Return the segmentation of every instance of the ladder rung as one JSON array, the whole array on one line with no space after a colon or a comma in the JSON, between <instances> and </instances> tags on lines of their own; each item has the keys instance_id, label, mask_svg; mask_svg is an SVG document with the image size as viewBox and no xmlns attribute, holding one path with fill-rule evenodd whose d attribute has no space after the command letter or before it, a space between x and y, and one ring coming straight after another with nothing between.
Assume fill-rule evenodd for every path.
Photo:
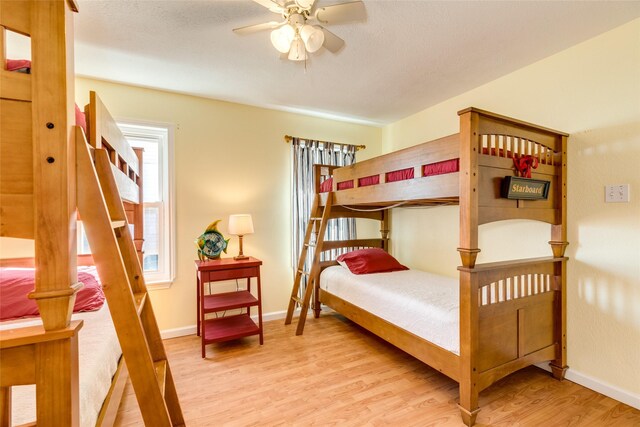
<instances>
[{"instance_id":1,"label":"ladder rung","mask_svg":"<svg viewBox=\"0 0 640 427\"><path fill-rule=\"evenodd\" d=\"M113 229L121 228L125 226L126 225L126 221L124 220L112 220L111 223Z\"/></svg>"},{"instance_id":2,"label":"ladder rung","mask_svg":"<svg viewBox=\"0 0 640 427\"><path fill-rule=\"evenodd\" d=\"M138 315L141 313L144 307L146 300L147 296L147 292L141 292L139 293L134 293L134 301Z\"/></svg>"},{"instance_id":3,"label":"ladder rung","mask_svg":"<svg viewBox=\"0 0 640 427\"><path fill-rule=\"evenodd\" d=\"M305 243L304 246L306 247L310 247L315 248L316 246L316 244L312 243Z\"/></svg>"},{"instance_id":4,"label":"ladder rung","mask_svg":"<svg viewBox=\"0 0 640 427\"><path fill-rule=\"evenodd\" d=\"M302 270L298 270L298 274L299 273L303 275L308 276L311 274L308 272L306 272Z\"/></svg>"},{"instance_id":5,"label":"ladder rung","mask_svg":"<svg viewBox=\"0 0 640 427\"><path fill-rule=\"evenodd\" d=\"M303 301L298 297L294 296L293 298L292 296L292 300L298 304L301 305L303 304Z\"/></svg>"},{"instance_id":6,"label":"ladder rung","mask_svg":"<svg viewBox=\"0 0 640 427\"><path fill-rule=\"evenodd\" d=\"M322 217L310 217L310 220L313 221L321 221L322 219Z\"/></svg>"},{"instance_id":7,"label":"ladder rung","mask_svg":"<svg viewBox=\"0 0 640 427\"><path fill-rule=\"evenodd\" d=\"M160 361L154 362L154 365L156 373L158 384L162 395L165 395L166 376L167 364L167 360L162 360Z\"/></svg>"}]
</instances>

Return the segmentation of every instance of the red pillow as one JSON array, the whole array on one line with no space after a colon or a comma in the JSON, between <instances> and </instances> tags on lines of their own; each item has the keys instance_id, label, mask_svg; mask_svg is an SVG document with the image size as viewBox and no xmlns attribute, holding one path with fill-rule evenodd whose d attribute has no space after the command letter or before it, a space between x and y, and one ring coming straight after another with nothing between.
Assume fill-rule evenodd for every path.
<instances>
[{"instance_id":1,"label":"red pillow","mask_svg":"<svg viewBox=\"0 0 640 427\"><path fill-rule=\"evenodd\" d=\"M86 136L87 130L86 119L85 115L79 108L77 104L75 104L75 115L76 125L81 127L84 131ZM87 138L88 140L88 136L87 134Z\"/></svg>"},{"instance_id":2,"label":"red pillow","mask_svg":"<svg viewBox=\"0 0 640 427\"><path fill-rule=\"evenodd\" d=\"M0 268L0 320L4 320L32 316L39 316L39 311L35 300L30 299L26 296L34 289L35 269L11 268ZM102 287L91 270L82 268L78 273L78 280L85 285L77 293L73 311L76 312L97 310L102 307L105 297Z\"/></svg>"},{"instance_id":3,"label":"red pillow","mask_svg":"<svg viewBox=\"0 0 640 427\"><path fill-rule=\"evenodd\" d=\"M378 248L371 248L353 251L338 256L337 261L348 268L354 274L365 274L409 270L406 266L401 265L396 259L382 249Z\"/></svg>"},{"instance_id":4,"label":"red pillow","mask_svg":"<svg viewBox=\"0 0 640 427\"><path fill-rule=\"evenodd\" d=\"M29 60L19 60L7 59L6 62L6 67L7 71L9 71L30 70L31 66L31 61Z\"/></svg>"}]
</instances>

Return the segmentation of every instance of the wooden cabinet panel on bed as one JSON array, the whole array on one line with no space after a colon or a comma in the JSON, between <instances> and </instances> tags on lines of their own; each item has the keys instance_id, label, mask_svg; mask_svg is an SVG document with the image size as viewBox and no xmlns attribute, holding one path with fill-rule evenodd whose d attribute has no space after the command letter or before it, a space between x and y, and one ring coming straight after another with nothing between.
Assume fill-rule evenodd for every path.
<instances>
[{"instance_id":1,"label":"wooden cabinet panel on bed","mask_svg":"<svg viewBox=\"0 0 640 427\"><path fill-rule=\"evenodd\" d=\"M478 330L479 334L478 368L480 372L496 367L515 359L518 357L518 315L516 311L480 319ZM483 345L483 343L491 343L491 345Z\"/></svg>"},{"instance_id":2,"label":"wooden cabinet panel on bed","mask_svg":"<svg viewBox=\"0 0 640 427\"><path fill-rule=\"evenodd\" d=\"M518 310L519 344L518 352L520 356L524 356L554 344L554 333L553 326L555 322L553 309L554 301L550 298L544 298L547 300L535 305Z\"/></svg>"}]
</instances>

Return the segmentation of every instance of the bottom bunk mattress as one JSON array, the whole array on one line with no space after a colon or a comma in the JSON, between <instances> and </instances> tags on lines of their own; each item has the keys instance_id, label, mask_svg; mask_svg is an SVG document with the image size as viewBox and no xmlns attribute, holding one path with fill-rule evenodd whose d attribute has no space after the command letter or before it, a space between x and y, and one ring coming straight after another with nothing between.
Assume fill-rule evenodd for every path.
<instances>
[{"instance_id":1,"label":"bottom bunk mattress","mask_svg":"<svg viewBox=\"0 0 640 427\"><path fill-rule=\"evenodd\" d=\"M457 355L460 355L459 334L459 281L456 279L416 270L411 270L357 275L342 266L333 266L324 270L320 277L320 288L327 292L436 345Z\"/></svg>"},{"instance_id":2,"label":"bottom bunk mattress","mask_svg":"<svg viewBox=\"0 0 640 427\"><path fill-rule=\"evenodd\" d=\"M105 303L99 310L92 312L73 313L72 320L84 320L84 324L79 333L79 375L80 425L84 427L95 426L101 408L111 385L112 378L115 373L122 353L120 347L107 304ZM12 387L12 425L19 425L36 421L35 385ZM42 323L39 318L31 318L4 322L0 323L0 329L10 329L38 325Z\"/></svg>"}]
</instances>

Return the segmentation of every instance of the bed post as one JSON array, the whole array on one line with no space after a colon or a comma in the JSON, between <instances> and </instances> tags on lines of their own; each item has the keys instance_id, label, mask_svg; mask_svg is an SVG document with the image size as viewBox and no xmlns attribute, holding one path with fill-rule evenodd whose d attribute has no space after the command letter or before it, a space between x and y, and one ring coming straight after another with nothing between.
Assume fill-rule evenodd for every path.
<instances>
[{"instance_id":1,"label":"bed post","mask_svg":"<svg viewBox=\"0 0 640 427\"><path fill-rule=\"evenodd\" d=\"M79 414L77 333L83 322L70 322L76 292L83 285L77 282L76 217L76 168L74 119L73 14L78 8L73 1L47 1L30 1L32 59L36 69L32 74L32 126L34 189L33 195L35 255L35 290L28 296L36 300L46 332L24 341L32 342L33 356L24 366L35 365L37 424L79 426Z\"/></svg>"},{"instance_id":2,"label":"bed post","mask_svg":"<svg viewBox=\"0 0 640 427\"><path fill-rule=\"evenodd\" d=\"M557 263L555 269L555 287L556 297L554 305L555 315L556 320L555 325L555 341L559 343L556 353L556 358L550 364L553 376L559 380L563 380L567 369L566 339L566 259L560 263ZM563 257L568 244L567 239L567 136L561 134L560 139L560 147L562 155L561 172L561 178L558 183L559 188L556 194L559 199L560 215L559 224L552 225L551 232L551 241L548 243L551 245L554 258Z\"/></svg>"},{"instance_id":3,"label":"bed post","mask_svg":"<svg viewBox=\"0 0 640 427\"><path fill-rule=\"evenodd\" d=\"M390 225L391 209L385 209L382 213L382 218L380 222L381 228L380 230L382 242L382 249L387 252L389 252L389 241Z\"/></svg>"},{"instance_id":4,"label":"bed post","mask_svg":"<svg viewBox=\"0 0 640 427\"><path fill-rule=\"evenodd\" d=\"M45 330L63 329L69 325L76 292L78 288L76 268L76 194L74 118L73 19L72 12L65 1L31 1L32 57L38 69L32 75L33 106L32 121L34 175L35 251L36 274L35 289L29 296L37 301Z\"/></svg>"},{"instance_id":5,"label":"bed post","mask_svg":"<svg viewBox=\"0 0 640 427\"><path fill-rule=\"evenodd\" d=\"M469 271L460 271L460 365L459 388L460 398L459 407L463 421L468 426L474 425L479 411L478 402L479 389L478 384L477 354L478 346L478 280L477 273Z\"/></svg>"},{"instance_id":6,"label":"bed post","mask_svg":"<svg viewBox=\"0 0 640 427\"><path fill-rule=\"evenodd\" d=\"M463 267L474 268L477 255L480 250L478 246L478 168L477 160L478 140L477 134L479 114L471 109L459 111L460 119L460 177L459 181L460 229L460 245L458 249Z\"/></svg>"}]
</instances>

